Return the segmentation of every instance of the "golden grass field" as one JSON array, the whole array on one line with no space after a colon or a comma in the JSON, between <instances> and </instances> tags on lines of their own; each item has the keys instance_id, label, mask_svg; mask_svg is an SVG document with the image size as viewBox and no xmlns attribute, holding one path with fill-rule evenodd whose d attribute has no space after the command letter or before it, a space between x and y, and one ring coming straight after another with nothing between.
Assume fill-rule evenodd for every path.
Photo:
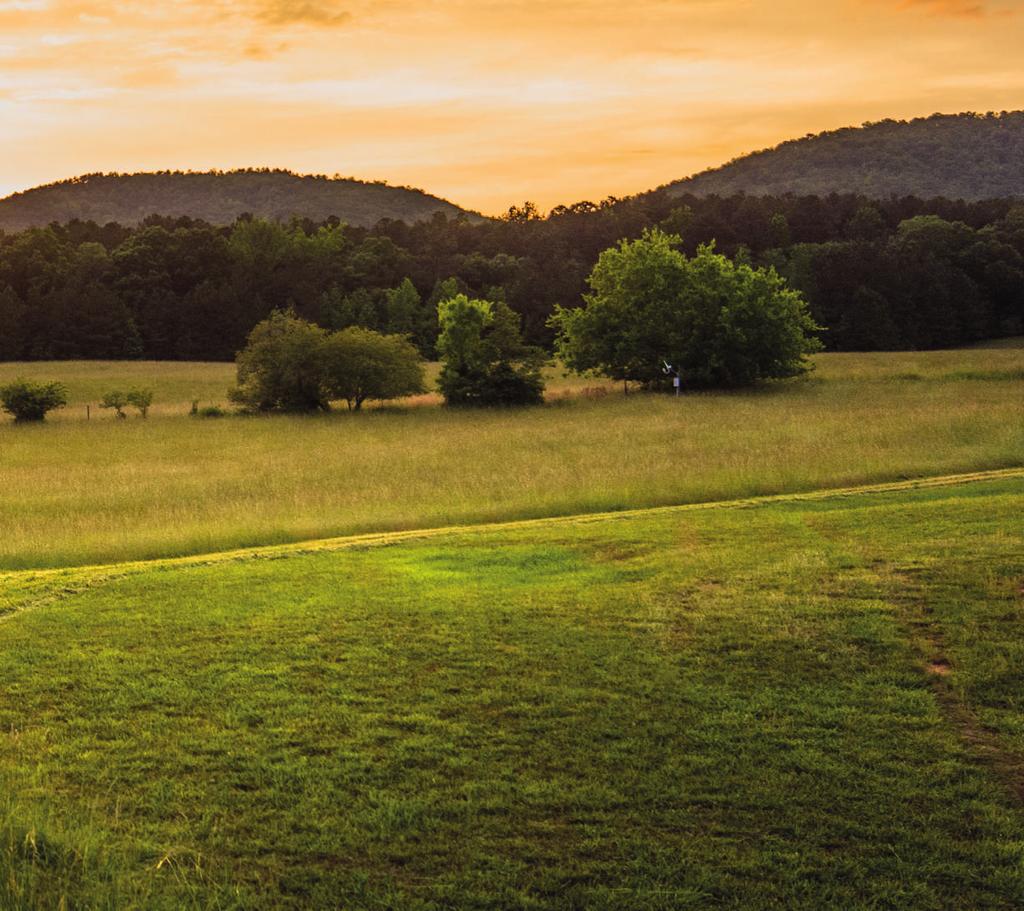
<instances>
[{"instance_id":1,"label":"golden grass field","mask_svg":"<svg viewBox=\"0 0 1024 911\"><path fill-rule=\"evenodd\" d=\"M0 362L0 385L22 377L42 381L60 380L68 389L69 407L51 413L47 420L55 422L114 419L114 412L102 410L98 404L106 392L134 388L151 388L156 395L150 417L188 414L194 401L201 407L213 405L228 408L227 390L235 383L235 367L233 363L211 362L127 361L42 361L37 362ZM551 365L546 371L548 399L594 390L621 391L621 385L606 380L568 375L560 368ZM431 391L401 401L402 406L437 405L442 401L438 393ZM427 387L433 391L440 364L428 363L426 367ZM8 417L0 413L0 425ZM376 407L369 401L367 408Z\"/></svg>"},{"instance_id":2,"label":"golden grass field","mask_svg":"<svg viewBox=\"0 0 1024 911\"><path fill-rule=\"evenodd\" d=\"M172 556L365 532L409 529L763 495L1024 464L1024 348L940 352L819 355L811 377L747 392L669 396L630 394L611 383L552 375L548 406L533 409L463 413L430 406L431 396L359 414L192 419L185 416L192 401L222 403L234 369L226 364L72 362L0 365L0 383L18 375L64 381L70 389L71 405L42 426L0 426L0 568L29 568ZM94 405L105 390L136 385L151 386L157 400L149 420L117 421ZM581 389L608 389L605 396L579 396ZM85 421L85 404L92 403L92 420Z\"/></svg>"}]
</instances>

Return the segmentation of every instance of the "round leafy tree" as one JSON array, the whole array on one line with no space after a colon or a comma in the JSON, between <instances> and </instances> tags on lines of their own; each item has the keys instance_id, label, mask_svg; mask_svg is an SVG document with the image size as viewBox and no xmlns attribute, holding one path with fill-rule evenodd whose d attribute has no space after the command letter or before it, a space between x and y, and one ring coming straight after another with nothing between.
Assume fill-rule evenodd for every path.
<instances>
[{"instance_id":1,"label":"round leafy tree","mask_svg":"<svg viewBox=\"0 0 1024 911\"><path fill-rule=\"evenodd\" d=\"M246 348L237 356L238 386L230 392L231 400L252 411L274 411L307 412L328 410L332 400L344 399L352 410L359 410L366 400L385 400L423 391L423 367L418 351L403 335L386 335L360 327L351 327L331 334L289 311L275 311L251 331Z\"/></svg>"},{"instance_id":2,"label":"round leafy tree","mask_svg":"<svg viewBox=\"0 0 1024 911\"><path fill-rule=\"evenodd\" d=\"M651 229L634 241L624 241L602 253L588 280L591 290L582 309L557 308L551 322L558 332L557 352L567 367L578 372L592 372L654 386L664 383L666 363L676 370L685 388L734 387L799 375L810 369L805 356L822 348L814 333L820 329L810 317L803 299L773 270L738 264L702 245L691 259L676 249L679 237Z\"/></svg>"},{"instance_id":3,"label":"round leafy tree","mask_svg":"<svg viewBox=\"0 0 1024 911\"><path fill-rule=\"evenodd\" d=\"M345 400L351 410L360 410L366 400L386 400L425 392L423 363L416 348L405 336L396 334L386 335L365 328L353 326L330 335L322 343L322 360L325 386L331 398Z\"/></svg>"},{"instance_id":4,"label":"round leafy tree","mask_svg":"<svg viewBox=\"0 0 1024 911\"><path fill-rule=\"evenodd\" d=\"M249 334L246 347L236 357L238 385L228 393L231 400L253 411L282 411L305 412L329 409L329 395L324 382L322 346L327 334L323 329L298 317L291 311L274 310L268 318L257 324Z\"/></svg>"}]
</instances>

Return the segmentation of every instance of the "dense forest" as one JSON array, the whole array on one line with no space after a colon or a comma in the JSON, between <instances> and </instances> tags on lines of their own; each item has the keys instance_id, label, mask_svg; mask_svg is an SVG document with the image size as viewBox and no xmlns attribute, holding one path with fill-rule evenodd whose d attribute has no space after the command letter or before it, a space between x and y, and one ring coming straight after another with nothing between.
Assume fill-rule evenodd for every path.
<instances>
[{"instance_id":1,"label":"dense forest","mask_svg":"<svg viewBox=\"0 0 1024 911\"><path fill-rule=\"evenodd\" d=\"M245 213L272 220L288 220L295 214L321 221L335 215L349 224L370 227L383 217L412 222L429 218L437 211L454 218L463 212L458 206L420 190L346 178L294 174L285 170L250 169L224 172L168 172L125 174L93 174L42 186L0 200L0 229L17 230L76 219L135 226L155 211L173 217L188 216L216 225L228 225ZM473 213L467 213L471 219L481 217Z\"/></svg>"},{"instance_id":2,"label":"dense forest","mask_svg":"<svg viewBox=\"0 0 1024 911\"><path fill-rule=\"evenodd\" d=\"M252 327L273 309L292 306L298 314L332 330L354 325L410 334L423 354L432 355L437 334L436 303L458 291L507 303L523 317L525 336L532 343L551 345L548 319L556 305L577 306L600 251L655 224L679 236L684 253L713 240L721 252L752 264L771 264L806 296L829 350L944 348L1024 332L1024 206L1009 199L971 202L905 197L879 201L853 195L758 197L673 197L663 190L635 198L559 207L543 218L530 204L513 208L501 219L478 222L440 215L416 224L384 219L371 228L307 219L278 223L247 216L221 228L188 218L150 217L137 227L77 221L0 235L0 359L103 358L232 359Z\"/></svg>"},{"instance_id":3,"label":"dense forest","mask_svg":"<svg viewBox=\"0 0 1024 911\"><path fill-rule=\"evenodd\" d=\"M1024 111L1006 113L937 115L906 121L889 120L807 136L736 160L667 186L670 194L684 193L730 195L742 192L752 195L854 193L876 198L911 195L927 198L941 196L973 200L1024 195Z\"/></svg>"}]
</instances>

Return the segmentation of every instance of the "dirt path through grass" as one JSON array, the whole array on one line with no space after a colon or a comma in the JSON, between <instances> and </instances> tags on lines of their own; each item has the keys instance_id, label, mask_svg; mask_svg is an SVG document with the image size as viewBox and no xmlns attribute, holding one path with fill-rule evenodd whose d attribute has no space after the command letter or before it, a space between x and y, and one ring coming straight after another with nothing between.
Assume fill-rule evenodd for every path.
<instances>
[{"instance_id":1,"label":"dirt path through grass","mask_svg":"<svg viewBox=\"0 0 1024 911\"><path fill-rule=\"evenodd\" d=\"M553 528L608 520L639 519L695 511L730 509L750 509L780 503L793 503L954 486L993 480L1024 478L1024 467L1011 468L911 479L904 481L712 502L695 503L611 512L601 512L473 525L457 525L434 528L328 538L290 544L264 546L189 556L55 569L0 571L0 621L23 610L55 602L102 584L141 572L191 566L203 566L243 560L276 559L355 548L378 547L471 532Z\"/></svg>"},{"instance_id":2,"label":"dirt path through grass","mask_svg":"<svg viewBox=\"0 0 1024 911\"><path fill-rule=\"evenodd\" d=\"M908 641L915 646L921 657L922 672L926 675L937 704L948 724L957 731L966 748L975 761L990 770L1012 796L1020 808L1024 809L1024 756L1009 747L997 730L984 724L977 713L954 684L955 666L941 625L937 622L929 600L929 589L918 582L919 571L905 567L891 573L895 586L890 596L898 618L904 627Z\"/></svg>"}]
</instances>

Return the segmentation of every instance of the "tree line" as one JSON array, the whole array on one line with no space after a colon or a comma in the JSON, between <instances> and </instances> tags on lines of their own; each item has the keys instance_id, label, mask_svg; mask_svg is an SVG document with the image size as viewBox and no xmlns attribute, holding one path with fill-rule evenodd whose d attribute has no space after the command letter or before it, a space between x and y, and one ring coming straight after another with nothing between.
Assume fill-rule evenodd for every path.
<instances>
[{"instance_id":1,"label":"tree line","mask_svg":"<svg viewBox=\"0 0 1024 911\"><path fill-rule=\"evenodd\" d=\"M576 373L595 373L657 391L671 375L675 390L738 387L802 375L810 368L806 356L822 349L816 326L799 292L792 290L774 268L737 263L704 244L691 259L678 249L682 238L647 228L637 240L624 240L602 252L589 278L582 308L557 308L549 320L562 364ZM369 402L401 398L426 392L424 361L408 334L386 334L358 326L329 331L289 310L276 310L254 327L236 358L237 380L228 399L248 413L329 411L333 402L344 400L352 412ZM544 401L543 368L550 358L546 350L523 341L520 317L505 302L474 298L454 292L437 303L438 335L435 346L442 363L436 386L448 407L536 406ZM43 421L47 412L67 403L66 389L60 383L32 383L22 379L0 388L0 406L19 423ZM108 392L100 403L123 419L130 404L145 418L154 398L150 389Z\"/></svg>"},{"instance_id":2,"label":"tree line","mask_svg":"<svg viewBox=\"0 0 1024 911\"><path fill-rule=\"evenodd\" d=\"M504 217L480 223L441 215L417 224L384 219L371 229L298 218L284 224L246 216L223 228L190 219L152 216L135 228L80 221L0 235L0 360L99 358L232 360L254 326L276 310L288 310L331 333L354 326L409 338L423 357L436 358L439 335L438 303L459 295L507 306L521 321L524 345L554 348L553 313L579 307L600 252L655 227L675 237L675 247L689 257L713 241L716 251L751 267L772 266L805 300L828 350L922 349L952 346L1024 332L1024 206L1011 200L968 202L910 197L877 201L856 195L755 197L674 196L663 190L628 199L558 207L545 216L529 203L511 208Z\"/></svg>"}]
</instances>

